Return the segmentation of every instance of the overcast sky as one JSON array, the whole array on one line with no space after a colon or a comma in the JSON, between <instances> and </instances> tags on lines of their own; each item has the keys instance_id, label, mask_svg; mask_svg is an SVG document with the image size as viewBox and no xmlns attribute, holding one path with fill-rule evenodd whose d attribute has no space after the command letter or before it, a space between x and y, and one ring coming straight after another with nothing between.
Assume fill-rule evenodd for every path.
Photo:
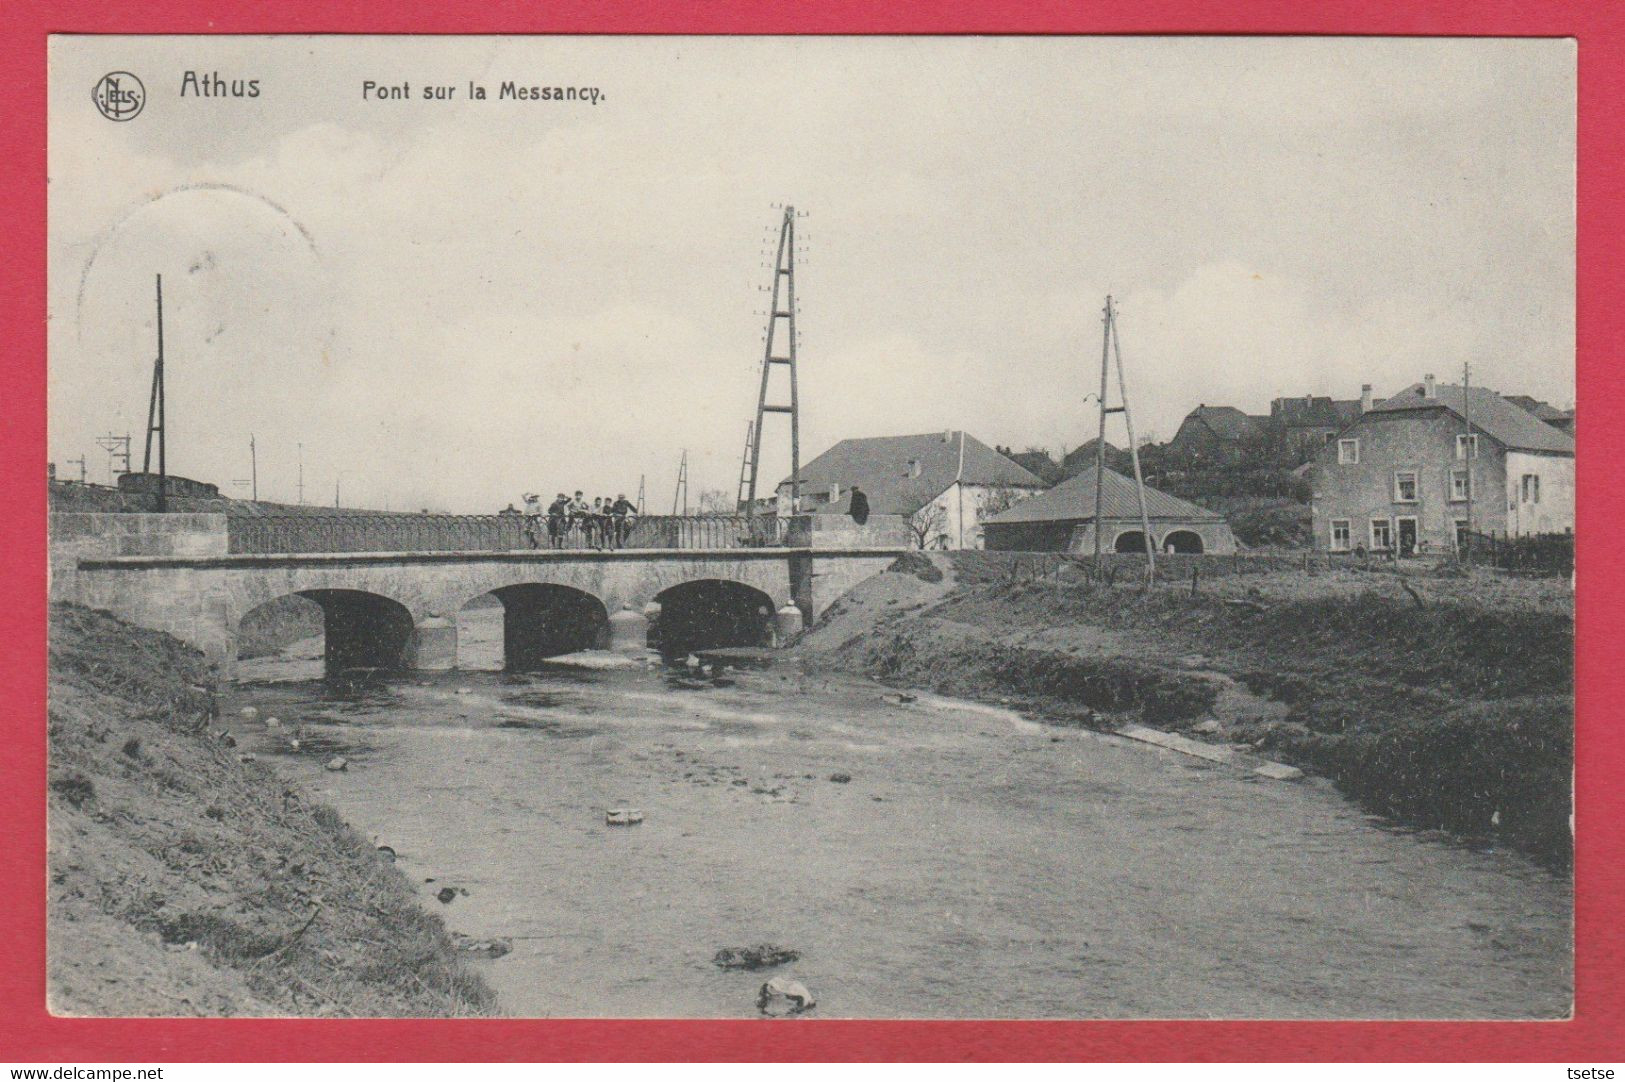
<instances>
[{"instance_id":1,"label":"overcast sky","mask_svg":"<svg viewBox=\"0 0 1625 1082\"><path fill-rule=\"evenodd\" d=\"M963 428L988 443L1067 449L1094 435L1102 298L1114 293L1137 428L1164 440L1199 402L1264 413L1275 395L1391 393L1431 371L1454 382L1471 361L1475 382L1568 405L1574 397L1574 47L1567 41L1256 39L360 39L320 38L55 38L50 77L50 456L60 464L86 454L93 480L107 480L98 434L132 432L139 461L154 347L153 275L164 275L170 470L244 495L250 432L258 439L261 498L294 500L298 443L303 442L306 502L360 505L491 512L528 490L632 494L646 474L651 510L669 509L680 451L689 449L693 490L736 487L745 425L754 414L777 203L804 209L799 290L804 462L839 438ZM90 91L109 70L138 74L148 95L140 116L117 124L99 114ZM599 88L598 104L497 100L503 83ZM259 83L254 99L181 97L185 71ZM764 485L788 468L788 430L770 416ZM363 81L410 84L413 101L363 101ZM421 100L425 83L456 86L452 102ZM468 101L471 79L492 97Z\"/></svg>"}]
</instances>

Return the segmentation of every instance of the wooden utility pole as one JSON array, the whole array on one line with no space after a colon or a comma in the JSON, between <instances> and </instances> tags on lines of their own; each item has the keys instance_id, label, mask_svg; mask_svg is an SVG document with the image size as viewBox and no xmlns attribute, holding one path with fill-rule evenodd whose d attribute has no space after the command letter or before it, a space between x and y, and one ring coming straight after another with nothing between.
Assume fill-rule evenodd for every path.
<instances>
[{"instance_id":1,"label":"wooden utility pole","mask_svg":"<svg viewBox=\"0 0 1625 1082\"><path fill-rule=\"evenodd\" d=\"M164 346L161 274L156 275L157 355L155 359L146 436L143 472L151 474L153 439L157 435L158 455L158 486L155 506L159 513L167 510L166 434L165 425Z\"/></svg>"},{"instance_id":2,"label":"wooden utility pole","mask_svg":"<svg viewBox=\"0 0 1625 1082\"><path fill-rule=\"evenodd\" d=\"M257 502L257 450L254 434L251 433L250 438L251 468L251 499Z\"/></svg>"},{"instance_id":3,"label":"wooden utility pole","mask_svg":"<svg viewBox=\"0 0 1625 1082\"><path fill-rule=\"evenodd\" d=\"M1102 569L1103 498L1105 423L1108 414L1120 413L1124 416L1132 462L1145 551L1148 587L1155 582L1155 546L1150 529L1143 477L1128 400L1120 343L1112 298L1108 295L1103 315L1103 345L1099 399L1100 410L1096 452L1095 537L1095 560L1097 572ZM1120 405L1112 408L1107 405L1109 369L1113 358L1116 364Z\"/></svg>"},{"instance_id":4,"label":"wooden utility pole","mask_svg":"<svg viewBox=\"0 0 1625 1082\"><path fill-rule=\"evenodd\" d=\"M1471 420L1470 375L1470 362L1463 361L1463 414L1467 437L1463 451L1463 458L1466 477L1466 537L1462 543L1458 543L1458 559L1466 559L1470 548L1473 523L1474 474L1472 464L1475 457L1476 445Z\"/></svg>"},{"instance_id":5,"label":"wooden utility pole","mask_svg":"<svg viewBox=\"0 0 1625 1082\"><path fill-rule=\"evenodd\" d=\"M1097 400L1100 408L1097 439L1096 462L1096 484L1094 518L1094 559L1097 574L1102 570L1103 562L1102 533L1104 455L1107 402L1108 374L1111 327L1111 299L1108 294L1103 324L1104 328L1099 394Z\"/></svg>"}]
</instances>

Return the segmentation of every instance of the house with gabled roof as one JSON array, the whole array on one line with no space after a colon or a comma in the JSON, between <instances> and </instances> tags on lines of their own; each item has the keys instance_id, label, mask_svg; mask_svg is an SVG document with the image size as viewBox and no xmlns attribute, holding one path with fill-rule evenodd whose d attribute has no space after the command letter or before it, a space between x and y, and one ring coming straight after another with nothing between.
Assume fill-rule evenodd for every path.
<instances>
[{"instance_id":1,"label":"house with gabled roof","mask_svg":"<svg viewBox=\"0 0 1625 1082\"><path fill-rule=\"evenodd\" d=\"M1565 432L1571 436L1575 436L1575 409L1562 410L1544 401L1525 395L1508 395L1504 397L1511 403L1531 413L1541 420Z\"/></svg>"},{"instance_id":2,"label":"house with gabled roof","mask_svg":"<svg viewBox=\"0 0 1625 1082\"><path fill-rule=\"evenodd\" d=\"M1145 534L1134 480L1108 468L1101 473L1098 520L1096 472L1093 468L989 518L983 525L988 549L1007 551L1054 551L1093 552L1097 529L1103 551L1135 553L1145 551ZM1202 553L1234 553L1238 544L1224 516L1147 485L1144 490L1152 543L1159 552Z\"/></svg>"},{"instance_id":3,"label":"house with gabled roof","mask_svg":"<svg viewBox=\"0 0 1625 1082\"><path fill-rule=\"evenodd\" d=\"M1175 458L1201 466L1227 466L1239 464L1245 456L1245 442L1267 431L1270 419L1266 416L1252 416L1233 406L1209 406L1201 404L1187 415L1174 435L1166 444L1166 451Z\"/></svg>"},{"instance_id":4,"label":"house with gabled roof","mask_svg":"<svg viewBox=\"0 0 1625 1082\"><path fill-rule=\"evenodd\" d=\"M1280 397L1272 400L1269 424L1295 452L1301 454L1317 452L1329 440L1359 417L1362 411L1362 400L1339 400L1326 396L1305 395L1296 397ZM1363 390L1368 394L1370 389L1368 384Z\"/></svg>"},{"instance_id":5,"label":"house with gabled roof","mask_svg":"<svg viewBox=\"0 0 1625 1082\"><path fill-rule=\"evenodd\" d=\"M1046 488L1039 477L963 431L950 430L925 434L844 439L802 467L799 474L802 511L849 514L852 488L862 488L871 513L903 515L911 524L915 544L926 549L982 548L982 519ZM787 477L778 487L781 514L790 514L791 480Z\"/></svg>"},{"instance_id":6,"label":"house with gabled roof","mask_svg":"<svg viewBox=\"0 0 1625 1082\"><path fill-rule=\"evenodd\" d=\"M1316 548L1331 551L1371 551L1401 555L1456 552L1467 532L1516 536L1572 532L1574 526L1575 446L1572 436L1487 388L1437 384L1432 376L1373 406L1324 447L1315 461L1311 510Z\"/></svg>"}]
</instances>

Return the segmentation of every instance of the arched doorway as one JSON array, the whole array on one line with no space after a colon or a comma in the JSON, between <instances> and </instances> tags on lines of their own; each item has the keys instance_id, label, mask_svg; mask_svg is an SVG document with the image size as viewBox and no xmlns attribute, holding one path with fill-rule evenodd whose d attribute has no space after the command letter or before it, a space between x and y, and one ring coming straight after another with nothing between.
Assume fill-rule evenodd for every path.
<instances>
[{"instance_id":1,"label":"arched doorway","mask_svg":"<svg viewBox=\"0 0 1625 1082\"><path fill-rule=\"evenodd\" d=\"M239 660L269 659L280 655L290 662L321 660L321 671L330 678L356 669L396 671L409 667L414 622L409 610L396 600L366 591L346 589L307 590L275 598L251 609L238 623L236 639Z\"/></svg>"},{"instance_id":2,"label":"arched doorway","mask_svg":"<svg viewBox=\"0 0 1625 1082\"><path fill-rule=\"evenodd\" d=\"M688 582L669 588L656 596L660 611L650 632L650 645L668 656L681 656L697 650L737 646L758 646L770 643L774 607L772 598L760 590L732 580L705 579Z\"/></svg>"},{"instance_id":3,"label":"arched doorway","mask_svg":"<svg viewBox=\"0 0 1625 1082\"><path fill-rule=\"evenodd\" d=\"M1146 552L1146 536L1141 530L1128 530L1118 534L1114 544L1114 552L1119 553L1127 553L1142 554Z\"/></svg>"},{"instance_id":4,"label":"arched doorway","mask_svg":"<svg viewBox=\"0 0 1625 1082\"><path fill-rule=\"evenodd\" d=\"M1163 550L1169 553L1192 554L1200 554L1204 552L1204 546L1201 536L1193 530L1174 530L1165 535L1163 539Z\"/></svg>"},{"instance_id":5,"label":"arched doorway","mask_svg":"<svg viewBox=\"0 0 1625 1082\"><path fill-rule=\"evenodd\" d=\"M603 603L590 593L564 585L544 583L524 583L501 587L469 600L458 613L459 668L497 669L520 672L534 670L553 657L604 646L608 635L608 617Z\"/></svg>"}]
</instances>

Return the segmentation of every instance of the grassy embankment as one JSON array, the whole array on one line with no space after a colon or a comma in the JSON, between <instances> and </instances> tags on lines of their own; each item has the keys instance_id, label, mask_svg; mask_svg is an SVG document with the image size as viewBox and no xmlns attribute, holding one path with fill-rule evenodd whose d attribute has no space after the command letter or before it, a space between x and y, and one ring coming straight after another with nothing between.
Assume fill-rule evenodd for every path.
<instances>
[{"instance_id":1,"label":"grassy embankment","mask_svg":"<svg viewBox=\"0 0 1625 1082\"><path fill-rule=\"evenodd\" d=\"M808 647L887 682L1015 703L1060 720L1107 726L1130 718L1167 729L1186 729L1212 719L1210 738L1249 746L1328 777L1372 810L1411 825L1501 841L1559 869L1571 861L1570 799L1573 753L1573 609L1567 583L1439 572L1401 577L1386 569L1305 573L1262 561L1253 575L1243 561L1207 565L1222 572L1158 584L1147 597L1133 568L1121 566L1113 584L1087 581L1078 565L1011 554L955 553L952 586L921 584L911 601L876 581L893 595L858 622L849 611L866 603L859 589L822 629L809 634Z\"/></svg>"},{"instance_id":2,"label":"grassy embankment","mask_svg":"<svg viewBox=\"0 0 1625 1082\"><path fill-rule=\"evenodd\" d=\"M167 635L128 626L104 614L70 606L52 607L50 644L48 977L52 1010L75 1015L232 1015L447 1016L491 1013L494 996L462 963L439 919L422 909L405 879L330 809L312 803L271 769L243 758L219 733L209 670L200 655Z\"/></svg>"}]
</instances>

